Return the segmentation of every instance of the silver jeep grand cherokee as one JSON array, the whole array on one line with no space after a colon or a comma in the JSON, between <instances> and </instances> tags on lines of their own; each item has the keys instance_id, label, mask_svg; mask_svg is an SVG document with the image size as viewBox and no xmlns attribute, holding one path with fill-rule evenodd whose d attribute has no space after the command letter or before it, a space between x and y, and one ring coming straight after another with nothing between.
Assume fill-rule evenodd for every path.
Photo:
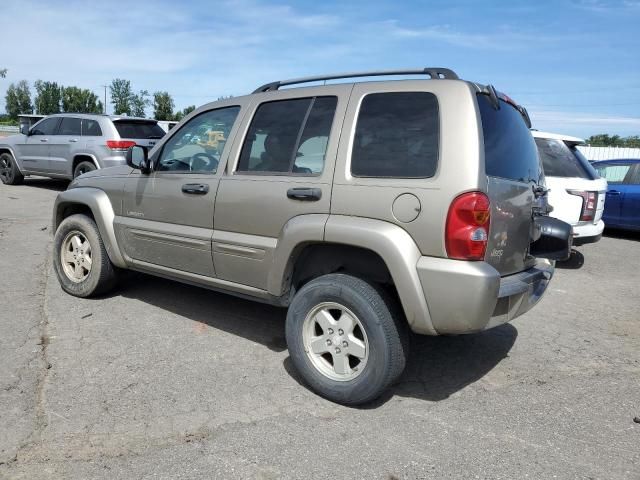
<instances>
[{"instance_id":1,"label":"silver jeep grand cherokee","mask_svg":"<svg viewBox=\"0 0 640 480\"><path fill-rule=\"evenodd\" d=\"M133 145L154 146L165 133L155 120L112 115L80 114L65 113L48 116L38 122L30 129L25 128L20 134L7 137L0 138L0 180L5 184L20 184L25 176L32 175L71 179L92 170L125 164L125 154L128 148Z\"/></svg>"},{"instance_id":2,"label":"silver jeep grand cherokee","mask_svg":"<svg viewBox=\"0 0 640 480\"><path fill-rule=\"evenodd\" d=\"M427 335L472 333L495 327L527 312L542 296L554 271L552 259L566 258L570 248L570 226L546 216L541 170L526 111L492 87L461 80L449 69L429 68L416 70L369 72L281 81L262 86L251 95L212 102L193 112L151 150L136 145L127 152L128 166L94 171L80 177L57 197L53 213L55 272L64 291L81 298L99 294L115 286L119 269L132 269L288 308L285 334L292 361L308 385L318 393L341 404L361 404L377 397L402 374L408 354L408 330ZM391 74L423 74L427 79L349 83L282 89L287 86L339 78L380 76Z\"/></svg>"}]
</instances>

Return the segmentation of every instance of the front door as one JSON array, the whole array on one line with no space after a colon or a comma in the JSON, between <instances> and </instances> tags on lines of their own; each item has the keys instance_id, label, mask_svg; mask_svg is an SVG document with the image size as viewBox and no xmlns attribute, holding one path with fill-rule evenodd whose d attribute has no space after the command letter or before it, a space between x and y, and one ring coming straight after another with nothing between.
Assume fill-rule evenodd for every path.
<instances>
[{"instance_id":1,"label":"front door","mask_svg":"<svg viewBox=\"0 0 640 480\"><path fill-rule=\"evenodd\" d=\"M42 120L33 126L25 140L25 142L17 147L22 163L23 169L30 172L50 173L49 158L49 154L50 144L57 130L58 125L60 121L60 117L50 117Z\"/></svg>"},{"instance_id":2,"label":"front door","mask_svg":"<svg viewBox=\"0 0 640 480\"><path fill-rule=\"evenodd\" d=\"M215 277L211 249L215 201L219 183L219 165L224 163L227 155L226 140L235 134L233 128L241 106L233 105L228 107L205 111L190 120L169 137L153 160L155 164L153 174L143 174L137 169L125 180L122 215L116 218L116 227L126 258L132 265L148 269L169 272L173 270L211 277Z\"/></svg>"},{"instance_id":3,"label":"front door","mask_svg":"<svg viewBox=\"0 0 640 480\"><path fill-rule=\"evenodd\" d=\"M213 245L214 262L218 278L267 290L268 275L278 243L291 219L313 214L328 215L330 210L331 186L340 129L351 86L338 85L316 91L308 89L305 97L293 89L269 95L270 101L258 104L252 117L245 120L241 128L247 134L235 142L226 175L222 177L216 204ZM323 228L323 223L318 230L318 240L322 240Z\"/></svg>"}]
</instances>

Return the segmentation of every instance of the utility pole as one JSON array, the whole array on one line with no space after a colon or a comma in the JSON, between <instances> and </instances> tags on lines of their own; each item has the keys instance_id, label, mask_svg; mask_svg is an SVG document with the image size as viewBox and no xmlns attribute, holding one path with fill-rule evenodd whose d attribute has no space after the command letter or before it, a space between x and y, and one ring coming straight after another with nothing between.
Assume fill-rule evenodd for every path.
<instances>
[{"instance_id":1,"label":"utility pole","mask_svg":"<svg viewBox=\"0 0 640 480\"><path fill-rule=\"evenodd\" d=\"M101 85L104 89L104 99L103 110L103 114L106 114L107 104L107 85Z\"/></svg>"}]
</instances>

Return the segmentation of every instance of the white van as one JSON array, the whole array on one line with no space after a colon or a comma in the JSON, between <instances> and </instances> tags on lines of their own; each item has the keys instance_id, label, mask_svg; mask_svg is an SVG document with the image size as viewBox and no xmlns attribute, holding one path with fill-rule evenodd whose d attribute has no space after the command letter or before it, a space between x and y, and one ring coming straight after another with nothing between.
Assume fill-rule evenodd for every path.
<instances>
[{"instance_id":1,"label":"white van","mask_svg":"<svg viewBox=\"0 0 640 480\"><path fill-rule=\"evenodd\" d=\"M585 143L583 139L574 137L532 130L532 134L535 140L543 167L547 186L549 190L548 202L554 208L550 215L571 224L573 228L574 246L600 241L605 224L602 220L607 184L606 180L600 177L596 171L576 147Z\"/></svg>"}]
</instances>

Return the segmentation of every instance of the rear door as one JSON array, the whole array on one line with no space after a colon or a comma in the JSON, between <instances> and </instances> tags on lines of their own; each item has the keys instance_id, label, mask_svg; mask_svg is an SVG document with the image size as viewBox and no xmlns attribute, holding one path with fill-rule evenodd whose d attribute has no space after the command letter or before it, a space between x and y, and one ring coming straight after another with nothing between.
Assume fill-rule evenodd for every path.
<instances>
[{"instance_id":1,"label":"rear door","mask_svg":"<svg viewBox=\"0 0 640 480\"><path fill-rule=\"evenodd\" d=\"M119 135L121 140L130 140L135 141L137 145L145 146L151 148L165 135L164 130L158 125L156 121L140 119L118 119L113 121L115 127Z\"/></svg>"},{"instance_id":2,"label":"rear door","mask_svg":"<svg viewBox=\"0 0 640 480\"><path fill-rule=\"evenodd\" d=\"M624 185L621 185L622 195L621 204L621 224L624 226L638 228L640 227L640 164L636 163L632 168L629 175L625 180Z\"/></svg>"},{"instance_id":3,"label":"rear door","mask_svg":"<svg viewBox=\"0 0 640 480\"><path fill-rule=\"evenodd\" d=\"M253 115L248 115L241 128L245 133L235 144L227 175L222 178L216 204L215 226L213 249L215 269L219 278L267 290L267 277L277 245L287 222L295 217L312 214L328 214L330 209L331 183L341 123L347 103L350 86L337 85L318 89L304 89L304 95L299 89L277 92L256 97L263 102L252 107ZM317 234L322 237L322 228Z\"/></svg>"},{"instance_id":4,"label":"rear door","mask_svg":"<svg viewBox=\"0 0 640 480\"><path fill-rule=\"evenodd\" d=\"M58 174L71 174L72 160L71 150L81 139L81 118L69 117L64 116L61 120L59 127L55 135L50 137L49 162L50 172Z\"/></svg>"},{"instance_id":5,"label":"rear door","mask_svg":"<svg viewBox=\"0 0 640 480\"><path fill-rule=\"evenodd\" d=\"M532 235L534 197L533 188L542 182L542 171L535 143L521 115L515 107L503 100L498 100L498 105L493 104L487 94L477 94L478 104L482 123L484 150L485 169L488 180L488 193L491 203L491 223L485 260L504 276L524 270L534 261L528 254Z\"/></svg>"},{"instance_id":6,"label":"rear door","mask_svg":"<svg viewBox=\"0 0 640 480\"><path fill-rule=\"evenodd\" d=\"M623 211L623 206L625 203L625 195L629 189L634 172L634 165L630 163L617 162L614 164L597 165L596 168L600 175L607 180L608 186L604 208L604 213L603 218L605 225L616 226L622 226L626 221Z\"/></svg>"},{"instance_id":7,"label":"rear door","mask_svg":"<svg viewBox=\"0 0 640 480\"><path fill-rule=\"evenodd\" d=\"M116 217L116 226L127 260L139 267L159 271L171 270L210 277L215 277L211 249L216 194L218 190L221 166L225 164L229 149L225 140L234 137L242 106L230 102L228 106L207 110L190 119L166 141L159 152L154 154L155 170L150 174L144 174L135 169L126 180L124 185L122 217ZM213 146L208 144L200 134L208 131L221 132L222 138Z\"/></svg>"},{"instance_id":8,"label":"rear door","mask_svg":"<svg viewBox=\"0 0 640 480\"><path fill-rule=\"evenodd\" d=\"M50 173L50 169L49 154L50 144L57 129L60 121L60 117L50 117L42 120L33 126L25 140L25 143L18 146L19 155L22 160L23 169L32 172Z\"/></svg>"}]
</instances>

